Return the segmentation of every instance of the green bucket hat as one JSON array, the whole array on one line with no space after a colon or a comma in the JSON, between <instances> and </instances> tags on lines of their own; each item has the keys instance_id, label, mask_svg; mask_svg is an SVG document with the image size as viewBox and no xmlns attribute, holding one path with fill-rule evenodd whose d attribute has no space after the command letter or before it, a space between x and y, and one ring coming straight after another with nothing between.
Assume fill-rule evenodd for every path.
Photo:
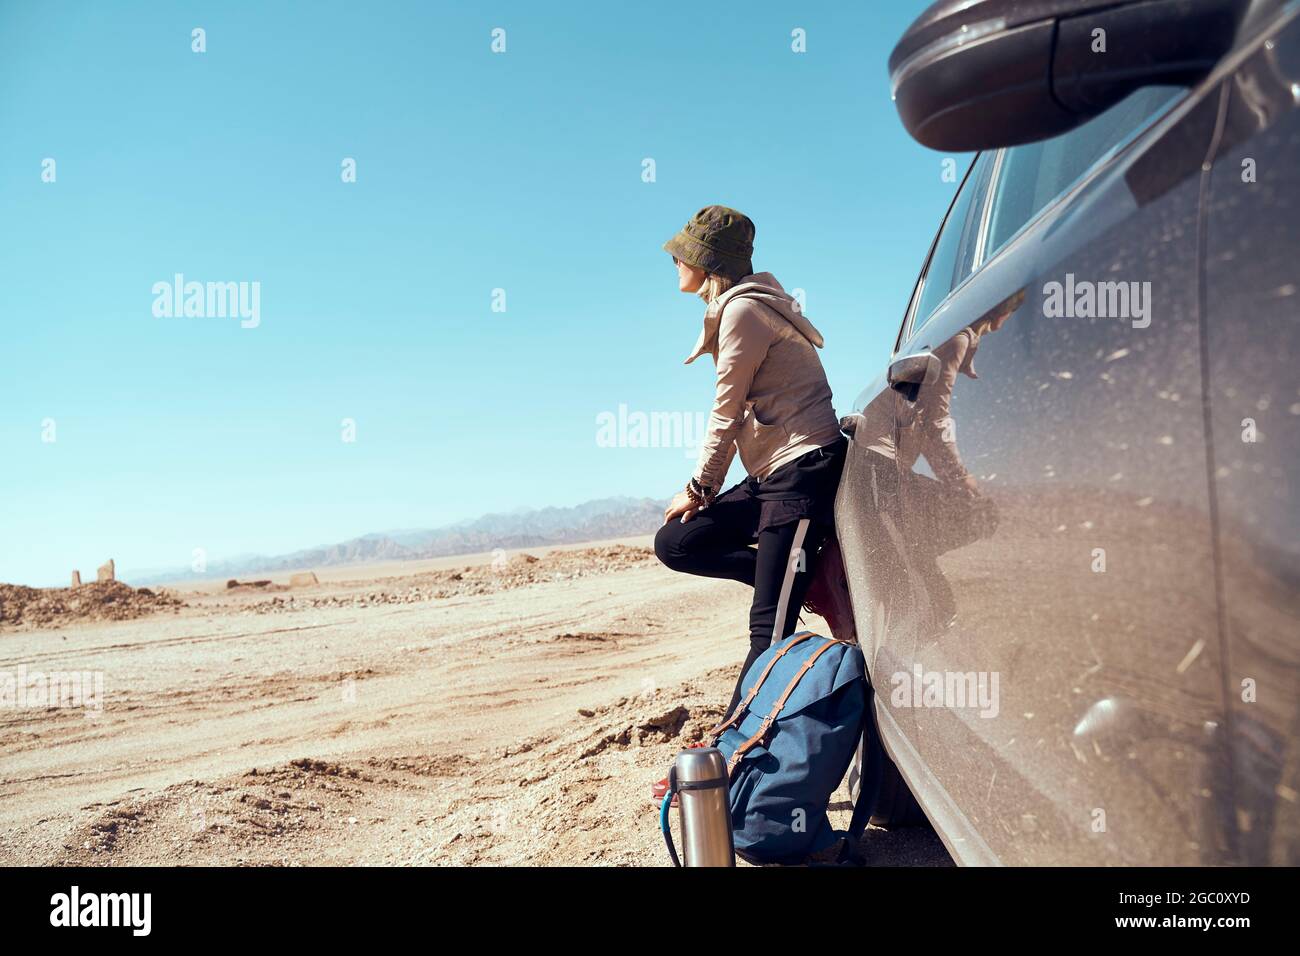
<instances>
[{"instance_id":1,"label":"green bucket hat","mask_svg":"<svg viewBox=\"0 0 1300 956\"><path fill-rule=\"evenodd\" d=\"M755 231L753 222L737 210L718 205L711 205L700 210L663 248L676 258L698 268L735 281L753 273L751 261Z\"/></svg>"}]
</instances>

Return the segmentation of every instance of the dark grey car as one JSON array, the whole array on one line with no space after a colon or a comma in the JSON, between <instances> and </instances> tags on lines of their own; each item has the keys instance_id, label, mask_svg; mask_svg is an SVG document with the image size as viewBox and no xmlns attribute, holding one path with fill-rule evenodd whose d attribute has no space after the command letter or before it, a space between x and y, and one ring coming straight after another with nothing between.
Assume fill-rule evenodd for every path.
<instances>
[{"instance_id":1,"label":"dark grey car","mask_svg":"<svg viewBox=\"0 0 1300 956\"><path fill-rule=\"evenodd\" d=\"M923 144L954 153L979 149L926 258L887 370L860 395L845 423L853 442L837 502L837 522L860 636L874 687L879 748L868 749L862 785L874 789L877 823L905 822L917 800L957 861L970 864L1300 864L1300 518L1293 489L1300 439L1300 8L1277 0L947 0L930 8L902 39L890 65L903 122Z\"/></svg>"}]
</instances>

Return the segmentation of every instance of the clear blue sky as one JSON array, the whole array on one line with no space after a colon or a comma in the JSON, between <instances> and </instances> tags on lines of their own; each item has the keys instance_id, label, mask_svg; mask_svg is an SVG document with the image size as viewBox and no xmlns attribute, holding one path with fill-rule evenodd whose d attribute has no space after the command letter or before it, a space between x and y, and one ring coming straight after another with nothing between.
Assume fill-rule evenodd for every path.
<instances>
[{"instance_id":1,"label":"clear blue sky","mask_svg":"<svg viewBox=\"0 0 1300 956\"><path fill-rule=\"evenodd\" d=\"M689 477L691 462L681 449L599 448L595 420L601 411L708 411L712 363L681 364L699 330L701 302L676 291L674 269L660 245L699 207L716 201L742 209L757 222L755 266L807 291L807 313L828 339L823 357L841 414L883 363L926 248L955 187L940 176L943 157L908 140L889 101L886 56L924 2L687 4L515 3L44 3L5 0L0 18L0 581L55 585L114 556L120 570L187 565L196 546L212 557L284 551L378 530L433 526L490 512L623 495L668 497ZM155 318L153 285L179 272L194 281L260 281L260 326L245 330L235 318ZM340 182L343 158L356 158L357 183ZM191 52L192 28L206 29L207 53ZM792 29L807 30L807 53L791 52ZM506 29L506 54L490 51L494 27ZM356 420L356 442L341 441L342 419ZM506 312L492 311L492 289L506 289ZM644 158L656 160L656 182L641 181ZM55 159L55 183L41 181L44 159ZM41 441L47 418L57 440Z\"/></svg>"}]
</instances>

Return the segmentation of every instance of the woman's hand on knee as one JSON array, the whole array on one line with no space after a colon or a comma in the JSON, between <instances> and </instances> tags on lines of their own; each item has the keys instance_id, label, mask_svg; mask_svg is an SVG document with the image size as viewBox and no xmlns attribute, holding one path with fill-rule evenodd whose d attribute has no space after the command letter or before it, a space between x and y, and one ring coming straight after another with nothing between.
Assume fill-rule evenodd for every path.
<instances>
[{"instance_id":1,"label":"woman's hand on knee","mask_svg":"<svg viewBox=\"0 0 1300 956\"><path fill-rule=\"evenodd\" d=\"M678 493L674 497L665 511L664 518L665 524L674 518L680 516L680 520L684 523L692 518L700 510L693 500L683 491Z\"/></svg>"}]
</instances>

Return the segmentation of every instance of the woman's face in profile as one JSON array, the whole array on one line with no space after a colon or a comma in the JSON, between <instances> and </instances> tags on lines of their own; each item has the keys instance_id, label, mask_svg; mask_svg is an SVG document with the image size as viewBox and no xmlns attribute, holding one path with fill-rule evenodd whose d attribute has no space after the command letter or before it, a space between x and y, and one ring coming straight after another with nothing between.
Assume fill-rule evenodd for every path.
<instances>
[{"instance_id":1,"label":"woman's face in profile","mask_svg":"<svg viewBox=\"0 0 1300 956\"><path fill-rule=\"evenodd\" d=\"M690 265L674 257L673 261L677 267L679 278L679 291L686 293L694 293L699 291L706 277L705 270Z\"/></svg>"}]
</instances>

